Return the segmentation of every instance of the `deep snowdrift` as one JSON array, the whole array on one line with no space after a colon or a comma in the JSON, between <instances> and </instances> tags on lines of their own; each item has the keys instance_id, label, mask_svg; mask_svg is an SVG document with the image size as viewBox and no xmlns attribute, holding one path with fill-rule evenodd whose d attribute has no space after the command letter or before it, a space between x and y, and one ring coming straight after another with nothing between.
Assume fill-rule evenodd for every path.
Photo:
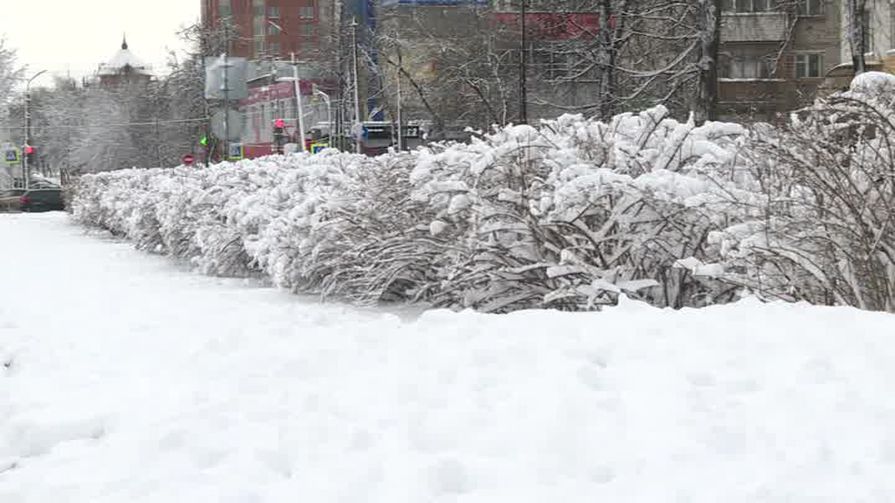
<instances>
[{"instance_id":1,"label":"deep snowdrift","mask_svg":"<svg viewBox=\"0 0 895 503\"><path fill-rule=\"evenodd\" d=\"M416 316L317 304L240 280L205 277L178 270L169 260L137 252L129 245L84 233L60 215L0 215L0 285L0 493L3 503L238 502L397 502L790 501L887 501L895 491L895 367L895 316L849 309L786 304L763 305L753 300L699 310L660 310L629 302L597 314L524 311L503 315L433 311Z\"/></svg>"}]
</instances>

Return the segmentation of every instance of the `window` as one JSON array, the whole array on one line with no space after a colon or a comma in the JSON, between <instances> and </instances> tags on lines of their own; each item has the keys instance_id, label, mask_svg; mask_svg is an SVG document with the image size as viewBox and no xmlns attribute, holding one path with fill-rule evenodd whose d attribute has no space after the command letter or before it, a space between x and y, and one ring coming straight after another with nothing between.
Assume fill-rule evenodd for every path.
<instances>
[{"instance_id":1,"label":"window","mask_svg":"<svg viewBox=\"0 0 895 503\"><path fill-rule=\"evenodd\" d=\"M316 25L310 24L300 24L299 27L299 35L302 37L313 37L317 35L316 29Z\"/></svg>"},{"instance_id":2,"label":"window","mask_svg":"<svg viewBox=\"0 0 895 503\"><path fill-rule=\"evenodd\" d=\"M531 64L541 76L547 80L559 80L567 77L569 72L568 55L560 52L548 49L540 49L533 51Z\"/></svg>"},{"instance_id":3,"label":"window","mask_svg":"<svg viewBox=\"0 0 895 503\"><path fill-rule=\"evenodd\" d=\"M263 17L265 12L264 0L253 0L252 4L253 8L253 13L255 18Z\"/></svg>"},{"instance_id":4,"label":"window","mask_svg":"<svg viewBox=\"0 0 895 503\"><path fill-rule=\"evenodd\" d=\"M770 70L771 66L769 58L758 56L739 56L735 57L727 56L722 61L721 72L722 78L737 79L765 79L770 77Z\"/></svg>"},{"instance_id":5,"label":"window","mask_svg":"<svg viewBox=\"0 0 895 503\"><path fill-rule=\"evenodd\" d=\"M799 0L798 5L798 11L799 15L804 16L818 16L823 15L823 0Z\"/></svg>"},{"instance_id":6,"label":"window","mask_svg":"<svg viewBox=\"0 0 895 503\"><path fill-rule=\"evenodd\" d=\"M219 0L218 5L218 13L221 18L232 17L232 6L230 0Z\"/></svg>"},{"instance_id":7,"label":"window","mask_svg":"<svg viewBox=\"0 0 895 503\"><path fill-rule=\"evenodd\" d=\"M267 26L267 34L270 35L279 35L281 31L280 28L277 24L272 23L268 23Z\"/></svg>"},{"instance_id":8,"label":"window","mask_svg":"<svg viewBox=\"0 0 895 503\"><path fill-rule=\"evenodd\" d=\"M822 55L815 53L804 53L795 55L795 70L796 78L800 79L811 78L820 78L822 70Z\"/></svg>"},{"instance_id":9,"label":"window","mask_svg":"<svg viewBox=\"0 0 895 503\"><path fill-rule=\"evenodd\" d=\"M723 10L728 12L743 13L751 13L771 11L776 10L777 4L777 0L723 0Z\"/></svg>"},{"instance_id":10,"label":"window","mask_svg":"<svg viewBox=\"0 0 895 503\"><path fill-rule=\"evenodd\" d=\"M267 17L271 19L279 19L280 17L280 10L278 6L269 6L267 9Z\"/></svg>"},{"instance_id":11,"label":"window","mask_svg":"<svg viewBox=\"0 0 895 503\"><path fill-rule=\"evenodd\" d=\"M278 42L269 42L268 44L268 48L270 55L279 55L280 53L280 43Z\"/></svg>"},{"instance_id":12,"label":"window","mask_svg":"<svg viewBox=\"0 0 895 503\"><path fill-rule=\"evenodd\" d=\"M316 6L312 4L310 5L303 5L299 6L298 11L298 15L300 19L314 19L316 16Z\"/></svg>"}]
</instances>

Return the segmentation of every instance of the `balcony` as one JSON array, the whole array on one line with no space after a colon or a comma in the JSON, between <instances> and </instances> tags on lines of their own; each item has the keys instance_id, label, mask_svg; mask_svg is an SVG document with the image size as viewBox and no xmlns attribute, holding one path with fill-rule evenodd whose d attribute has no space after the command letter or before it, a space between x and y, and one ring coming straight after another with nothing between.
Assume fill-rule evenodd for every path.
<instances>
[{"instance_id":1,"label":"balcony","mask_svg":"<svg viewBox=\"0 0 895 503\"><path fill-rule=\"evenodd\" d=\"M758 13L724 13L722 19L721 38L722 42L777 42L785 40L787 36L789 16L783 12L762 12Z\"/></svg>"}]
</instances>

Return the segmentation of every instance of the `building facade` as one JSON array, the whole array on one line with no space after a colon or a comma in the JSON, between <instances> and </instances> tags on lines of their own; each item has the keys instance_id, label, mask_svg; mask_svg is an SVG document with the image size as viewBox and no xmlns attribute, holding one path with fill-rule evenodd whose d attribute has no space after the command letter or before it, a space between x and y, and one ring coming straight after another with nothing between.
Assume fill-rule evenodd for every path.
<instances>
[{"instance_id":1,"label":"building facade","mask_svg":"<svg viewBox=\"0 0 895 503\"><path fill-rule=\"evenodd\" d=\"M725 0L722 21L722 45L720 51L719 93L722 116L726 118L769 120L777 114L811 102L831 70L839 65L842 44L840 0L797 0L793 2L779 2L775 0Z\"/></svg>"},{"instance_id":2,"label":"building facade","mask_svg":"<svg viewBox=\"0 0 895 503\"><path fill-rule=\"evenodd\" d=\"M234 31L231 35L230 55L252 59L288 58L293 53L301 60L317 60L326 49L329 36L332 30L334 2L315 0L202 0L202 24L207 29L221 26L226 19Z\"/></svg>"}]
</instances>

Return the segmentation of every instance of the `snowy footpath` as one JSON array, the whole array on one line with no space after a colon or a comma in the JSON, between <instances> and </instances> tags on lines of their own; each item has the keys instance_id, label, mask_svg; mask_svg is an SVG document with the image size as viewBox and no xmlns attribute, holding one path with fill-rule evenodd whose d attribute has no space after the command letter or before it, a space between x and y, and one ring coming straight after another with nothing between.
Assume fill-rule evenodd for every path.
<instances>
[{"instance_id":1,"label":"snowy footpath","mask_svg":"<svg viewBox=\"0 0 895 503\"><path fill-rule=\"evenodd\" d=\"M628 303L601 313L520 312L505 316L437 311L422 313L364 310L306 299L244 281L199 276L168 259L133 250L131 246L71 225L64 214L0 216L0 503L16 503L483 502L883 502L895 500L895 316L849 309L741 302L736 305L675 312Z\"/></svg>"}]
</instances>

